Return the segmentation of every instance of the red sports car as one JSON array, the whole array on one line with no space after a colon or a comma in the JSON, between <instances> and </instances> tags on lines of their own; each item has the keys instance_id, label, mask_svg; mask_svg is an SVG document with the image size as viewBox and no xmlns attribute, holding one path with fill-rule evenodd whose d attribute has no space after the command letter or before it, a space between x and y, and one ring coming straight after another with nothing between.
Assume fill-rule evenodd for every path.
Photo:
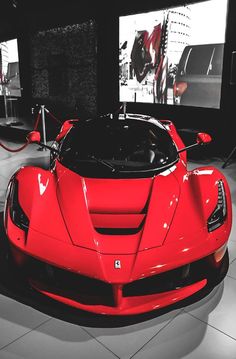
<instances>
[{"instance_id":1,"label":"red sports car","mask_svg":"<svg viewBox=\"0 0 236 359\"><path fill-rule=\"evenodd\" d=\"M161 121L149 116L134 114L123 114L116 117L109 116L91 120L66 120L51 149L51 168L47 170L37 167L23 167L11 178L8 189L4 220L12 261L26 277L32 287L38 291L60 302L91 312L110 315L128 315L141 313L164 307L182 300L208 286L213 287L223 279L228 269L227 241L231 230L232 216L230 191L224 175L214 167L208 166L188 171L186 161L186 149L210 142L210 135L198 133L196 143L185 148L172 121ZM30 142L40 143L40 133L33 132L27 137Z\"/></svg>"}]
</instances>

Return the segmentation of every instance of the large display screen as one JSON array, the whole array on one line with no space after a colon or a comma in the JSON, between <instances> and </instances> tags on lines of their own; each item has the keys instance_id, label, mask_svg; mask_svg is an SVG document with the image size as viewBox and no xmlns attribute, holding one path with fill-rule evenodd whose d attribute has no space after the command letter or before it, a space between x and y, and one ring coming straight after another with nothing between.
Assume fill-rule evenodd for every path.
<instances>
[{"instance_id":1,"label":"large display screen","mask_svg":"<svg viewBox=\"0 0 236 359\"><path fill-rule=\"evenodd\" d=\"M21 95L20 77L19 70L19 65L18 46L17 39L11 39L13 40L5 41L0 43L0 95L3 95L15 97L20 97Z\"/></svg>"},{"instance_id":2,"label":"large display screen","mask_svg":"<svg viewBox=\"0 0 236 359\"><path fill-rule=\"evenodd\" d=\"M193 106L215 108L220 108L224 48L227 13L227 0L210 0L197 3L148 12L123 16L119 17L119 101L126 102L159 103L165 104Z\"/></svg>"}]
</instances>

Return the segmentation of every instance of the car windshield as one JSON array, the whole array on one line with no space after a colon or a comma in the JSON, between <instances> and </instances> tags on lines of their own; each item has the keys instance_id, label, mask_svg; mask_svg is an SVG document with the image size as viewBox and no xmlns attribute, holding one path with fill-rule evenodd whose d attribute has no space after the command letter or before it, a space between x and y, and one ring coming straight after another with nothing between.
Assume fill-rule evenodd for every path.
<instances>
[{"instance_id":1,"label":"car windshield","mask_svg":"<svg viewBox=\"0 0 236 359\"><path fill-rule=\"evenodd\" d=\"M159 172L166 169L179 159L176 147L167 131L159 125L146 121L134 119L122 120L100 120L94 120L82 121L72 128L63 141L60 148L59 161L65 166L84 177L113 178L146 177L150 177Z\"/></svg>"}]
</instances>

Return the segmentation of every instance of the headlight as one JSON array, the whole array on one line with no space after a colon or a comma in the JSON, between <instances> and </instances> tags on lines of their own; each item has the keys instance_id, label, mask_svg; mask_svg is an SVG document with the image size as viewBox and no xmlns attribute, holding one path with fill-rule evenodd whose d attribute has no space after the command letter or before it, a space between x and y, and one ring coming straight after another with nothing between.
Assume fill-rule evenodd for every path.
<instances>
[{"instance_id":1,"label":"headlight","mask_svg":"<svg viewBox=\"0 0 236 359\"><path fill-rule=\"evenodd\" d=\"M9 210L11 219L15 225L26 232L28 231L29 223L29 221L26 215L22 209L19 203L18 194L18 181L14 179L11 185L10 195L9 202Z\"/></svg>"},{"instance_id":2,"label":"headlight","mask_svg":"<svg viewBox=\"0 0 236 359\"><path fill-rule=\"evenodd\" d=\"M227 213L226 198L224 186L222 180L219 180L218 183L218 199L216 207L213 212L209 218L207 223L208 225L208 231L210 232L216 229L221 226L224 222L226 218Z\"/></svg>"}]
</instances>

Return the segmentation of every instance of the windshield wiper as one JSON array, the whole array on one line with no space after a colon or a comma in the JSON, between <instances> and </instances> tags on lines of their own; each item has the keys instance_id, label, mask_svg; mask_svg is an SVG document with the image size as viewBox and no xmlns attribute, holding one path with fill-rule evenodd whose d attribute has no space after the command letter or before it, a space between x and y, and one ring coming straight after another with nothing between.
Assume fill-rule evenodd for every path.
<instances>
[{"instance_id":1,"label":"windshield wiper","mask_svg":"<svg viewBox=\"0 0 236 359\"><path fill-rule=\"evenodd\" d=\"M89 156L86 156L90 159L92 159L99 163L100 163L107 167L111 169L112 172L115 172L116 170L116 168L108 162L96 157L93 155Z\"/></svg>"}]
</instances>

